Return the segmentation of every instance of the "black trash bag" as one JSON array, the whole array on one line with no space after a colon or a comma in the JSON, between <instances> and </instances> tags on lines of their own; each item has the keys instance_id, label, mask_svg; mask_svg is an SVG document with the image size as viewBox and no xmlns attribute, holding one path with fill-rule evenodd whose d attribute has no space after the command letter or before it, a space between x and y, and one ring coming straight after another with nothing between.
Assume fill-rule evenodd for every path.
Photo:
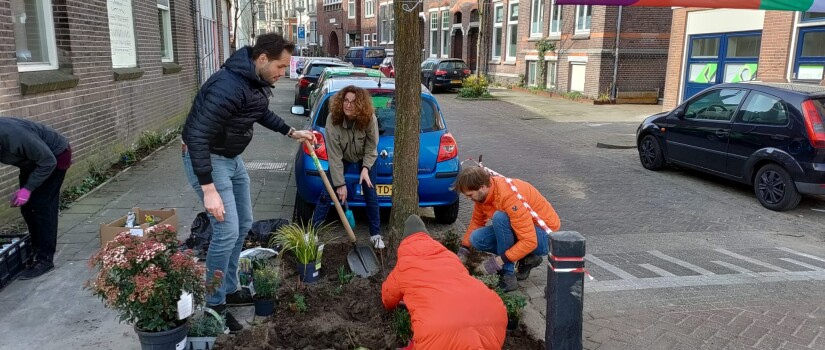
<instances>
[{"instance_id":1,"label":"black trash bag","mask_svg":"<svg viewBox=\"0 0 825 350\"><path fill-rule=\"evenodd\" d=\"M246 240L256 243L263 247L268 247L270 239L273 233L277 231L282 227L290 224L291 222L286 219L277 219L261 220L254 222L247 236Z\"/></svg>"},{"instance_id":2,"label":"black trash bag","mask_svg":"<svg viewBox=\"0 0 825 350\"><path fill-rule=\"evenodd\" d=\"M191 232L189 238L185 240L185 244L189 249L193 249L198 256L205 257L207 253L213 233L209 218L208 217L206 212L199 212L190 227Z\"/></svg>"}]
</instances>

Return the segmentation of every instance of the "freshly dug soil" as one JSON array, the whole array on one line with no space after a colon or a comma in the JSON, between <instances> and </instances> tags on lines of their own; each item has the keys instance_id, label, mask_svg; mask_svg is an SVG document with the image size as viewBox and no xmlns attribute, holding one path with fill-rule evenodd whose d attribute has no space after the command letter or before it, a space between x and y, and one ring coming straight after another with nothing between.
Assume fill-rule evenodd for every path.
<instances>
[{"instance_id":1,"label":"freshly dug soil","mask_svg":"<svg viewBox=\"0 0 825 350\"><path fill-rule=\"evenodd\" d=\"M373 350L380 349L395 349L405 345L397 339L392 320L392 313L384 309L381 300L381 285L385 277L391 270L390 260L394 264L395 257L384 256L385 269L369 279L354 277L347 283L342 284L338 274L339 267L344 266L344 272L349 273L346 257L352 245L343 242L325 246L323 257L322 276L318 282L311 284L300 284L295 267L295 261L291 254L284 256L281 268L283 278L275 313L254 327L250 326L239 334L219 337L214 349L234 350L249 349L356 349L361 347ZM530 336L521 324L518 330L508 331L504 349L544 349L544 343ZM300 303L296 301L296 295L303 297L306 309L302 312Z\"/></svg>"}]
</instances>

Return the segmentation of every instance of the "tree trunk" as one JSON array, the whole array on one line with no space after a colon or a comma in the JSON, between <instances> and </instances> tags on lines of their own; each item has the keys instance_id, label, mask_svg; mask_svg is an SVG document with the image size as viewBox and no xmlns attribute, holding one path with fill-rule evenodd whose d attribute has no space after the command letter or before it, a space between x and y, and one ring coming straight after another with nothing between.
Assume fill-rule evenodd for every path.
<instances>
[{"instance_id":1,"label":"tree trunk","mask_svg":"<svg viewBox=\"0 0 825 350\"><path fill-rule=\"evenodd\" d=\"M400 242L404 222L410 215L418 213L418 182L417 175L419 154L420 112L420 96L421 88L420 75L420 57L421 47L418 18L418 5L409 12L402 7L411 7L410 2L402 1L395 1L394 6L394 13L396 20L396 25L394 55L395 59L394 64L398 67L395 80L396 92L396 124L393 163L393 188L391 230L391 244L395 249Z\"/></svg>"}]
</instances>

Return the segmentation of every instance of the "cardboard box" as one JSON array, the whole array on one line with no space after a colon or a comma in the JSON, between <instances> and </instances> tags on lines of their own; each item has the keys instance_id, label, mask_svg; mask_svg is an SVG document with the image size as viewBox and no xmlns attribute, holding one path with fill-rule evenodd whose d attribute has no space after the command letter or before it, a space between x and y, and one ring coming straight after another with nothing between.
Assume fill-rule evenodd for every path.
<instances>
[{"instance_id":1,"label":"cardboard box","mask_svg":"<svg viewBox=\"0 0 825 350\"><path fill-rule=\"evenodd\" d=\"M141 224L139 226L130 228L124 227L126 223L127 219L126 215L110 223L100 225L100 243L102 248L108 242L112 240L122 232L129 232L134 236L143 237L144 231L152 225L143 223L145 215L150 215L160 218L156 224L169 224L177 230L177 217L175 209L163 210L142 210L139 208L133 208L132 211L135 215L137 223Z\"/></svg>"}]
</instances>

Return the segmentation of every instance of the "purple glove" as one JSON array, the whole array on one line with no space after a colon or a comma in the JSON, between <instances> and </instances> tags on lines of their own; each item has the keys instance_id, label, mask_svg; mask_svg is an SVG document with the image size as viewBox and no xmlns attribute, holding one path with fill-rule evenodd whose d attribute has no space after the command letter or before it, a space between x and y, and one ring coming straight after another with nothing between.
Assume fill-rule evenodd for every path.
<instances>
[{"instance_id":1,"label":"purple glove","mask_svg":"<svg viewBox=\"0 0 825 350\"><path fill-rule=\"evenodd\" d=\"M487 259L481 264L476 268L476 271L481 274L490 275L498 273L503 267L503 262L500 256L494 256Z\"/></svg>"},{"instance_id":2,"label":"purple glove","mask_svg":"<svg viewBox=\"0 0 825 350\"><path fill-rule=\"evenodd\" d=\"M460 260L462 264L466 264L467 259L470 254L470 250L463 246L461 246L458 251L457 255Z\"/></svg>"},{"instance_id":3,"label":"purple glove","mask_svg":"<svg viewBox=\"0 0 825 350\"><path fill-rule=\"evenodd\" d=\"M22 188L15 192L11 199L11 205L14 207L18 207L26 204L30 200L31 191L24 188Z\"/></svg>"}]
</instances>

